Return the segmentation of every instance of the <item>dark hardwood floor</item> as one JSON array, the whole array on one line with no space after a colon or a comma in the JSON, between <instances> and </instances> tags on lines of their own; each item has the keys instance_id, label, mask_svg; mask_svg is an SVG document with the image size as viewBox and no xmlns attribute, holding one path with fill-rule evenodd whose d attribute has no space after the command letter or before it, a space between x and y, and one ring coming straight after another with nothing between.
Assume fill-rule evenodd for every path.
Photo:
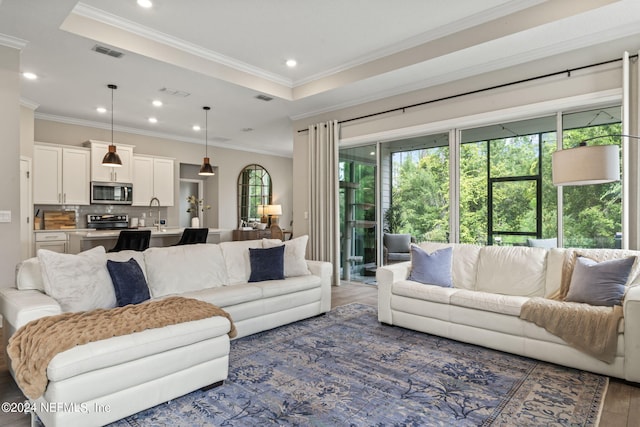
<instances>
[{"instance_id":1,"label":"dark hardwood floor","mask_svg":"<svg viewBox=\"0 0 640 427\"><path fill-rule=\"evenodd\" d=\"M600 427L635 427L640 425L640 384L629 384L617 379L611 378L605 400L604 407L600 423ZM377 306L377 286L357 283L343 282L342 286L332 288L332 307L343 305L355 302ZM24 398L8 371L4 356L4 347L0 359L0 402L23 402ZM7 427L28 427L31 419L28 415L0 412L0 426Z\"/></svg>"}]
</instances>

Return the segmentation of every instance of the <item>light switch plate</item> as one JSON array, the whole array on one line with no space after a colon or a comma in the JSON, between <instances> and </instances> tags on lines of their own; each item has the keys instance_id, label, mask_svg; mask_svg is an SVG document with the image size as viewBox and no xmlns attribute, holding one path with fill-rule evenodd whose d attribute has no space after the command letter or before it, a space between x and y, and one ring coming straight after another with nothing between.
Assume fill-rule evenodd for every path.
<instances>
[{"instance_id":1,"label":"light switch plate","mask_svg":"<svg viewBox=\"0 0 640 427\"><path fill-rule=\"evenodd\" d=\"M9 210L3 210L1 211L0 212L0 223L10 223L11 221L11 211Z\"/></svg>"}]
</instances>

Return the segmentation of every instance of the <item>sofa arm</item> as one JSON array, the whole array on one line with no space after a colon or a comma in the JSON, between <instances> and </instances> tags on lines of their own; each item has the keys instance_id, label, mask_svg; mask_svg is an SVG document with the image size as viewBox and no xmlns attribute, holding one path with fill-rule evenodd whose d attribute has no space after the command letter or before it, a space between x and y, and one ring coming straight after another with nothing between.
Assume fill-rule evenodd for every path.
<instances>
[{"instance_id":1,"label":"sofa arm","mask_svg":"<svg viewBox=\"0 0 640 427\"><path fill-rule=\"evenodd\" d=\"M640 382L640 290L640 286L633 286L628 289L623 303L624 319L624 339L625 357L624 374L627 381Z\"/></svg>"},{"instance_id":2,"label":"sofa arm","mask_svg":"<svg viewBox=\"0 0 640 427\"><path fill-rule=\"evenodd\" d=\"M62 313L62 309L55 299L37 290L19 290L16 288L0 288L0 312L5 320L16 330L30 321L43 317Z\"/></svg>"},{"instance_id":3,"label":"sofa arm","mask_svg":"<svg viewBox=\"0 0 640 427\"><path fill-rule=\"evenodd\" d=\"M322 292L321 299L321 310L323 313L331 310L331 288L333 268L331 263L323 261L306 260L310 273L321 278L321 288Z\"/></svg>"},{"instance_id":4,"label":"sofa arm","mask_svg":"<svg viewBox=\"0 0 640 427\"><path fill-rule=\"evenodd\" d=\"M412 262L408 261L376 268L376 276L378 291L378 320L388 324L392 324L391 303L392 286L394 282L404 280L408 277L411 264Z\"/></svg>"}]
</instances>

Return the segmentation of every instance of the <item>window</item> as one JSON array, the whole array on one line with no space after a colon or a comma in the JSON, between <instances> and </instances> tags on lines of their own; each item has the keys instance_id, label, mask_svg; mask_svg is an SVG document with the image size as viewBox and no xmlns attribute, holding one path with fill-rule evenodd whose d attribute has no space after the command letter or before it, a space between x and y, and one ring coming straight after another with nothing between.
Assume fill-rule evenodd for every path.
<instances>
[{"instance_id":1,"label":"window","mask_svg":"<svg viewBox=\"0 0 640 427\"><path fill-rule=\"evenodd\" d=\"M450 229L449 220L449 142L448 133L444 133L390 142L385 144L390 151L391 189L390 198L384 207L384 231L391 233L403 233L410 234L418 241L433 241L448 242Z\"/></svg>"},{"instance_id":2,"label":"window","mask_svg":"<svg viewBox=\"0 0 640 427\"><path fill-rule=\"evenodd\" d=\"M460 162L460 243L525 245L528 238L556 237L557 224L555 212L557 204L556 188L551 184L551 154L556 147L555 115L539 118L470 129L461 132Z\"/></svg>"},{"instance_id":3,"label":"window","mask_svg":"<svg viewBox=\"0 0 640 427\"><path fill-rule=\"evenodd\" d=\"M256 164L252 164L245 167L238 176L237 184L238 188L237 193L239 226L244 222L260 222L263 214L258 207L271 204L272 192L271 178L266 169Z\"/></svg>"},{"instance_id":4,"label":"window","mask_svg":"<svg viewBox=\"0 0 640 427\"><path fill-rule=\"evenodd\" d=\"M621 181L605 184L567 187L563 187L563 221L564 231L563 235L565 247L605 248L619 247L621 242L622 198L622 186ZM563 148L571 148L576 146L582 141L596 136L617 135L621 134L620 107L600 109L563 115ZM588 141L590 145L620 144L620 137L607 137Z\"/></svg>"}]
</instances>

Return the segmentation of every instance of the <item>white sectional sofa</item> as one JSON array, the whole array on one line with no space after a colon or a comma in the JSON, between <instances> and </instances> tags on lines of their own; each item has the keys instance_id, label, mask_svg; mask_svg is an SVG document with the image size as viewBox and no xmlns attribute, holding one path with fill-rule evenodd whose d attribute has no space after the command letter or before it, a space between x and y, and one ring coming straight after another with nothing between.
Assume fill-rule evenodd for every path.
<instances>
[{"instance_id":1,"label":"white sectional sofa","mask_svg":"<svg viewBox=\"0 0 640 427\"><path fill-rule=\"evenodd\" d=\"M406 262L377 269L378 293L378 317L381 322L554 363L640 383L640 287L632 285L639 283L637 260L626 283L628 288L623 302L624 320L619 323L615 358L612 363L606 363L569 346L564 340L529 322L518 318L523 304L532 297L550 297L559 290L571 254L579 253L587 257L592 253L614 258L640 255L639 251L605 250L546 249L525 247L480 246L461 244L421 243L420 247L428 253L447 247L453 247L452 264L451 268L453 287L441 287L408 280L412 262Z\"/></svg>"},{"instance_id":2,"label":"white sectional sofa","mask_svg":"<svg viewBox=\"0 0 640 427\"><path fill-rule=\"evenodd\" d=\"M52 359L47 370L49 383L43 395L32 401L37 414L47 426L82 426L103 425L190 392L226 379L228 370L229 338L230 322L224 317L211 317L205 319L172 325L80 345L60 353ZM126 261L133 257L142 268L153 300L175 295L197 299L217 305L231 315L238 338L330 311L332 267L330 263L304 260L306 236L286 242L284 257L284 279L248 283L252 269L248 249L276 246L283 243L264 240L191 245L148 249L144 252L127 251L98 255L116 261ZM11 335L30 321L63 312L61 304L46 293L41 260L33 258L22 263L17 270L16 287L0 289L0 311L2 315L5 347ZM68 255L62 261L71 262L80 255ZM72 402L83 406L71 407Z\"/></svg>"}]
</instances>

